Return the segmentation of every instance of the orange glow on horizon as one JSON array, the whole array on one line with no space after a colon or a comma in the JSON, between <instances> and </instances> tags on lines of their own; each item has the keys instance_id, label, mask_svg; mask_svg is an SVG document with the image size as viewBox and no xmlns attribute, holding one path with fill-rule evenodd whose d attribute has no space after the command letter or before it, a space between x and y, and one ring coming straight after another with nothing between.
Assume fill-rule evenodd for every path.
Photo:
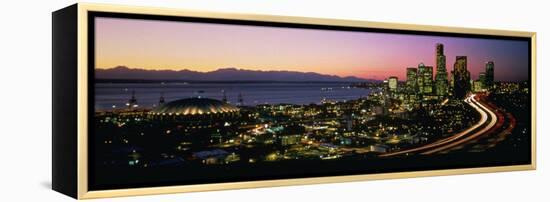
<instances>
[{"instance_id":1,"label":"orange glow on horizon","mask_svg":"<svg viewBox=\"0 0 550 202\"><path fill-rule=\"evenodd\" d=\"M129 68L151 70L189 70L201 72L208 72L226 68L234 68L247 70L312 72L343 77L351 76L366 79L385 79L391 76L396 76L402 81L406 79L406 67L415 67L420 63L435 67L435 43L444 43L447 60L447 73L451 70L456 55L468 55L469 70L477 77L478 73L484 70L484 63L489 60L496 61L502 71L496 71L496 80L519 80L527 78L527 60L527 42L515 41L397 34L307 29L202 23L96 17L95 50L95 68L104 69L125 66Z\"/></svg>"}]
</instances>

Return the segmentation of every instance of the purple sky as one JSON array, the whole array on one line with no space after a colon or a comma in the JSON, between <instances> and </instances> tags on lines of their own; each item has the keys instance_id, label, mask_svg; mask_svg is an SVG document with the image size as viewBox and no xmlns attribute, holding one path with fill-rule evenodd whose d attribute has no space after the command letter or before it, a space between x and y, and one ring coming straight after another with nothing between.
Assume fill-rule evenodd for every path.
<instances>
[{"instance_id":1,"label":"purple sky","mask_svg":"<svg viewBox=\"0 0 550 202\"><path fill-rule=\"evenodd\" d=\"M109 68L121 65L133 68L156 69L187 69L204 72L229 67L256 70L285 70L345 76L354 76L370 79L382 79L392 76L398 76L400 80L404 80L406 67L415 66L422 62L426 65L435 66L435 43L443 43L447 60L447 70L451 71L457 55L468 55L468 68L472 74L472 79L477 79L479 72L484 71L484 62L491 60L495 62L495 80L528 80L528 42L505 40L479 39L375 33L250 26L146 20L124 19L97 17L96 22L96 68Z\"/></svg>"}]
</instances>

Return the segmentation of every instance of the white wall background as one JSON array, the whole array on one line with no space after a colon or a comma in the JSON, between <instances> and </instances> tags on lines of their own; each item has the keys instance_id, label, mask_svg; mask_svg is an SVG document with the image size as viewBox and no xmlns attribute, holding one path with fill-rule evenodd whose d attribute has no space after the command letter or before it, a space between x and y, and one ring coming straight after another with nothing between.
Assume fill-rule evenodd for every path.
<instances>
[{"instance_id":1,"label":"white wall background","mask_svg":"<svg viewBox=\"0 0 550 202\"><path fill-rule=\"evenodd\" d=\"M239 201L341 201L345 199L363 201L537 201L549 200L548 189L550 185L549 144L549 119L546 114L550 113L547 104L550 100L545 88L550 87L549 73L547 59L550 46L549 8L545 1L529 0L501 1L464 0L446 1L442 0L362 1L318 1L274 0L265 1L249 0L218 1L212 0L191 1L173 0L140 1L122 0L98 0L94 2L233 12L348 19L468 27L534 31L538 32L538 79L537 106L538 116L538 170L531 171L406 179L269 188L223 191L183 194L131 197L101 200L106 201L210 201L218 200ZM43 1L31 1L15 0L2 2L0 9L0 166L0 201L70 201L67 197L50 190L51 180L51 12L75 2L65 0Z\"/></svg>"}]
</instances>

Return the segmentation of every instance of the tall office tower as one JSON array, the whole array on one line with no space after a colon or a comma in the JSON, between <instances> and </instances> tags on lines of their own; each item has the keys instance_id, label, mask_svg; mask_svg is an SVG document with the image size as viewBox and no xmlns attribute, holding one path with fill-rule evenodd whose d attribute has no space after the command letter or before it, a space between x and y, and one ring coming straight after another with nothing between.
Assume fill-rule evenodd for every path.
<instances>
[{"instance_id":1,"label":"tall office tower","mask_svg":"<svg viewBox=\"0 0 550 202\"><path fill-rule=\"evenodd\" d=\"M388 80L388 84L390 92L397 92L398 88L397 90L398 84L398 78L394 76L390 76Z\"/></svg>"},{"instance_id":2,"label":"tall office tower","mask_svg":"<svg viewBox=\"0 0 550 202\"><path fill-rule=\"evenodd\" d=\"M444 45L440 43L436 43L436 56L443 55L444 55Z\"/></svg>"},{"instance_id":3,"label":"tall office tower","mask_svg":"<svg viewBox=\"0 0 550 202\"><path fill-rule=\"evenodd\" d=\"M447 95L448 91L448 87L449 85L447 72L446 65L446 57L444 54L444 48L443 44L437 42L436 47L436 70L435 87L435 91L436 95L440 96L444 96Z\"/></svg>"},{"instance_id":4,"label":"tall office tower","mask_svg":"<svg viewBox=\"0 0 550 202\"><path fill-rule=\"evenodd\" d=\"M433 92L433 67L431 66L425 66L425 70L422 76L423 78L423 88L422 93L425 94L432 94Z\"/></svg>"},{"instance_id":5,"label":"tall office tower","mask_svg":"<svg viewBox=\"0 0 550 202\"><path fill-rule=\"evenodd\" d=\"M425 82L425 78L424 76L427 71L427 70L426 66L422 63L421 62L418 66L417 81L418 88L418 92L419 94L423 94L424 90Z\"/></svg>"},{"instance_id":6,"label":"tall office tower","mask_svg":"<svg viewBox=\"0 0 550 202\"><path fill-rule=\"evenodd\" d=\"M487 76L486 78L486 74L485 72L481 72L480 71L478 80L480 83L480 88L485 89L489 86L485 85L487 84L486 80Z\"/></svg>"},{"instance_id":7,"label":"tall office tower","mask_svg":"<svg viewBox=\"0 0 550 202\"><path fill-rule=\"evenodd\" d=\"M454 68L452 72L453 78L453 93L454 97L460 99L464 98L471 88L470 87L470 73L467 69L467 57L465 56L457 56L454 64Z\"/></svg>"},{"instance_id":8,"label":"tall office tower","mask_svg":"<svg viewBox=\"0 0 550 202\"><path fill-rule=\"evenodd\" d=\"M485 82L484 84L485 88L492 88L494 81L494 62L492 61L488 61L485 66Z\"/></svg>"},{"instance_id":9,"label":"tall office tower","mask_svg":"<svg viewBox=\"0 0 550 202\"><path fill-rule=\"evenodd\" d=\"M454 85L454 77L451 71L451 75L449 81L449 92L452 93L453 93Z\"/></svg>"},{"instance_id":10,"label":"tall office tower","mask_svg":"<svg viewBox=\"0 0 550 202\"><path fill-rule=\"evenodd\" d=\"M416 92L418 87L417 84L417 68L412 67L408 67L407 70L407 76L406 83L407 91L414 92Z\"/></svg>"}]
</instances>

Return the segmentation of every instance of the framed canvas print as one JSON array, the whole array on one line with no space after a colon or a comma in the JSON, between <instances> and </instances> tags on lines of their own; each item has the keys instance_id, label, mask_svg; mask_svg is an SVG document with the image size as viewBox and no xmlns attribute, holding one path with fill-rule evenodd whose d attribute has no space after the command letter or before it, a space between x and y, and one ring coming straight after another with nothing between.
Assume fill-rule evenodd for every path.
<instances>
[{"instance_id":1,"label":"framed canvas print","mask_svg":"<svg viewBox=\"0 0 550 202\"><path fill-rule=\"evenodd\" d=\"M527 32L293 17L203 12L154 8L88 4L76 4L53 13L53 189L77 199L288 185L535 169L535 33Z\"/></svg>"}]
</instances>

